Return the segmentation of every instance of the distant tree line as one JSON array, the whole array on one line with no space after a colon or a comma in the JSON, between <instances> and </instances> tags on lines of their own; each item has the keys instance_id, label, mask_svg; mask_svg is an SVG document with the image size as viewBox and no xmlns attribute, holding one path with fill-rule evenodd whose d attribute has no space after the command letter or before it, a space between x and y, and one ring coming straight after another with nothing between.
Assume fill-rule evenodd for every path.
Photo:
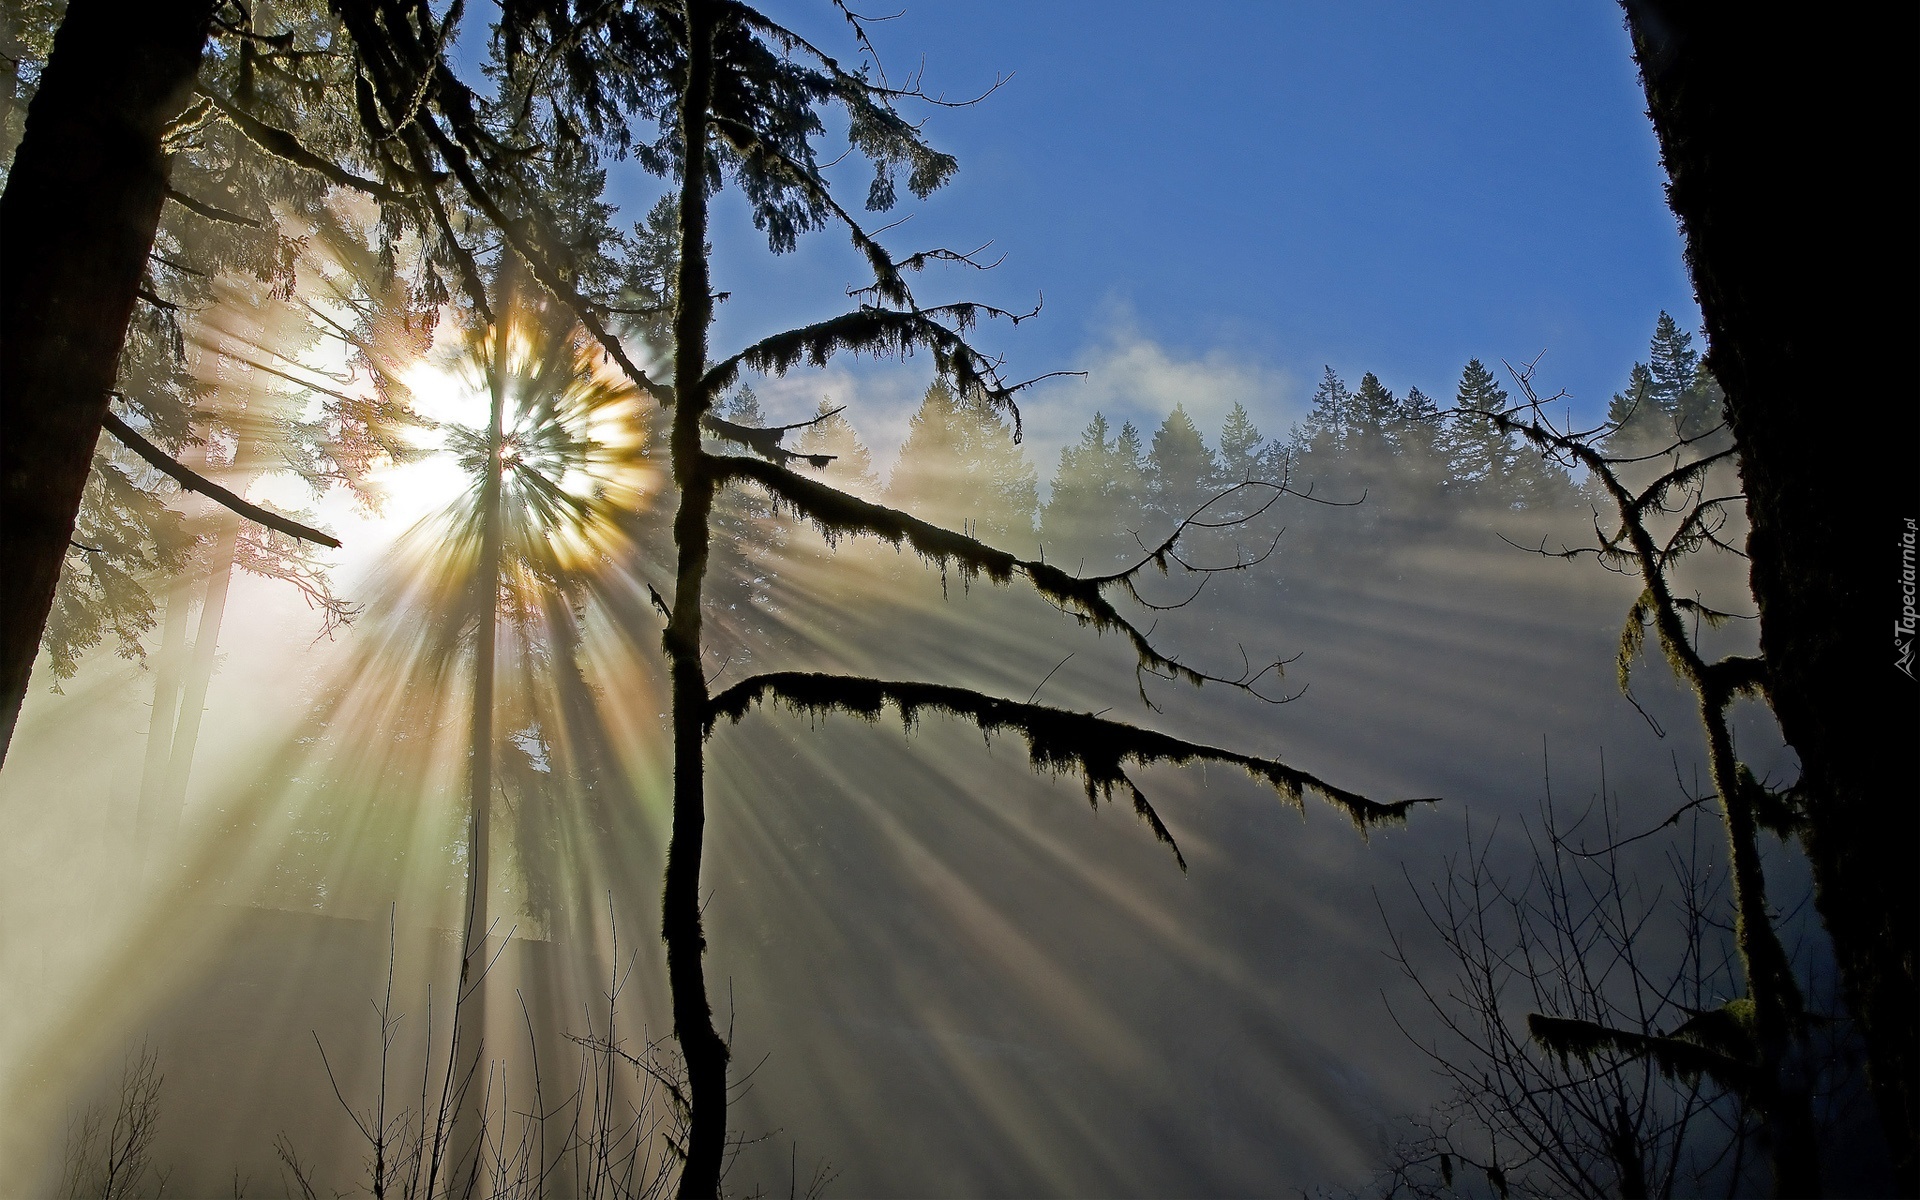
<instances>
[{"instance_id":1,"label":"distant tree line","mask_svg":"<svg viewBox=\"0 0 1920 1200\"><path fill-rule=\"evenodd\" d=\"M826 474L837 485L919 511L999 545L1038 547L1065 569L1098 574L1138 557L1171 527L1231 486L1250 480L1288 483L1295 491L1357 511L1305 522L1306 537L1325 524L1381 534L1384 526L1430 529L1462 511L1560 511L1587 507L1591 500L1574 474L1475 413L1508 409L1511 399L1490 368L1477 358L1465 364L1447 409L1415 386L1398 396L1369 371L1352 387L1329 366L1312 395L1306 416L1283 437L1266 437L1244 405L1236 403L1211 439L1178 404L1149 436L1128 420L1118 426L1097 411L1076 441L1062 449L1043 502L1037 474L1004 416L934 383L910 423L908 437L883 486L854 427L826 401L800 445L801 451L837 455ZM1608 408L1610 453L1632 453L1715 430L1722 396L1686 332L1664 311L1658 318L1646 362L1636 363ZM747 426L763 423L757 400L748 391L729 401L727 417Z\"/></svg>"}]
</instances>

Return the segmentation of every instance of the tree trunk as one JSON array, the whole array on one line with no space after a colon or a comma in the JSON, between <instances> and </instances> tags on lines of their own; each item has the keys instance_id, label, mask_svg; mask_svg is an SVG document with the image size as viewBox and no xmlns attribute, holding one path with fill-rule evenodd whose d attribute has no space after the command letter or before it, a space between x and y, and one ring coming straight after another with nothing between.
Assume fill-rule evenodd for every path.
<instances>
[{"instance_id":1,"label":"tree trunk","mask_svg":"<svg viewBox=\"0 0 1920 1200\"><path fill-rule=\"evenodd\" d=\"M489 1066L485 1042L490 872L491 799L493 790L494 702L502 539L500 503L507 330L498 324L490 335L488 457L481 485L481 550L475 585L477 614L470 740L468 875L464 916L459 1001L454 1033L456 1094L449 1157L455 1194L483 1193L483 1157Z\"/></svg>"},{"instance_id":2,"label":"tree trunk","mask_svg":"<svg viewBox=\"0 0 1920 1200\"><path fill-rule=\"evenodd\" d=\"M1623 0L1707 332L1710 366L1725 391L1750 515L1749 553L1772 708L1800 760L1817 905L1834 942L1846 1000L1866 1043L1869 1078L1904 1195L1920 1189L1919 1022L1915 970L1920 907L1913 867L1920 844L1920 762L1911 750L1920 696L1898 653L1913 646L1912 591L1902 592L1902 540L1914 516L1916 251L1914 8L1897 6L1829 13L1761 11L1745 4ZM1870 130L1873 146L1845 140Z\"/></svg>"},{"instance_id":3,"label":"tree trunk","mask_svg":"<svg viewBox=\"0 0 1920 1200\"><path fill-rule=\"evenodd\" d=\"M191 576L179 575L171 581L166 595L161 647L153 661L154 695L143 765L142 783L135 825L134 851L143 863L148 856L160 810L180 698L183 661L185 657L187 618L192 598Z\"/></svg>"},{"instance_id":4,"label":"tree trunk","mask_svg":"<svg viewBox=\"0 0 1920 1200\"><path fill-rule=\"evenodd\" d=\"M702 661L702 593L709 552L713 483L704 465L699 421L711 403L703 382L712 305L706 249L708 227L707 156L714 36L712 12L699 0L687 0L688 67L680 119L684 161L679 200L680 246L674 333L676 399L670 445L673 478L681 496L673 528L678 560L671 615L663 640L671 674L674 769L672 825L663 892L662 918L676 1039L686 1063L690 1109L686 1151L678 1193L682 1200L710 1200L718 1195L726 1132L728 1049L714 1027L704 979L704 936L698 896L704 833L704 738L708 694Z\"/></svg>"},{"instance_id":5,"label":"tree trunk","mask_svg":"<svg viewBox=\"0 0 1920 1200\"><path fill-rule=\"evenodd\" d=\"M220 631L234 567L240 526L238 518L222 512L217 517L219 531L210 556L206 590L184 680L180 684L177 715L167 746L167 760L146 832L148 836L147 858L150 868L156 854L171 850L185 805L188 784L216 657Z\"/></svg>"},{"instance_id":6,"label":"tree trunk","mask_svg":"<svg viewBox=\"0 0 1920 1200\"><path fill-rule=\"evenodd\" d=\"M120 352L165 195L168 169L160 140L166 124L184 105L197 72L212 11L211 0L73 0L56 36L0 205L0 514L0 716L0 762L12 735L66 554L115 376Z\"/></svg>"}]
</instances>

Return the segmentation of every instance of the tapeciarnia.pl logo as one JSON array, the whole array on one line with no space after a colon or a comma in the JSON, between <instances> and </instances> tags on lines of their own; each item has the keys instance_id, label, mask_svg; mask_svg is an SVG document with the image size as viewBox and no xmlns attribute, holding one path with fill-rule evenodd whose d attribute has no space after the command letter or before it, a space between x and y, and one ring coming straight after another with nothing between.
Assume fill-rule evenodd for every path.
<instances>
[{"instance_id":1,"label":"tapeciarnia.pl logo","mask_svg":"<svg viewBox=\"0 0 1920 1200\"><path fill-rule=\"evenodd\" d=\"M1894 626L1896 658L1895 666L1910 678L1914 678L1914 665L1916 628L1920 621L1916 614L1916 518L1905 518L1901 541L1901 568L1900 579L1901 601L1900 615Z\"/></svg>"}]
</instances>

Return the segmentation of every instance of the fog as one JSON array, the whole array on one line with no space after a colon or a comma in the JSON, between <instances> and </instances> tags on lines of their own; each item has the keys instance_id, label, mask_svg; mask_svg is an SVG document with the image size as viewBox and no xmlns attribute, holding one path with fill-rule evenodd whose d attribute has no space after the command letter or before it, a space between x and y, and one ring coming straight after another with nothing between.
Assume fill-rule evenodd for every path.
<instances>
[{"instance_id":1,"label":"fog","mask_svg":"<svg viewBox=\"0 0 1920 1200\"><path fill-rule=\"evenodd\" d=\"M1033 772L1023 746L929 715L912 726L761 710L712 734L705 909L710 977L737 1084L730 1190L799 1188L830 1167L832 1195L1251 1194L1365 1184L1406 1119L1431 1109L1439 1087L1414 1043L1433 1023L1388 952L1388 928L1429 957L1415 898L1475 836L1499 871L1521 874L1548 795L1563 813L1590 809L1605 782L1621 829L1651 829L1705 787L1692 706L1656 660L1637 668L1638 712L1616 686L1613 653L1637 585L1587 562L1550 560L1517 548L1580 535L1587 513L1455 505L1397 524L1379 501L1333 508L1289 495L1239 541L1275 551L1256 567L1212 577L1191 602L1145 620L1164 649L1218 674L1285 657L1281 705L1226 687L1139 681L1124 645L1084 630L1029 593L942 573L893 548L820 538L788 522L736 573L746 601L721 619L729 652L714 678L785 667L933 679L1112 717L1281 760L1377 800L1434 797L1401 826L1362 832L1311 795L1298 811L1231 769L1154 767L1136 778L1179 844L1186 871L1121 802L1089 807L1078 781ZM164 1077L153 1159L176 1194L279 1190L290 1176L276 1139L325 1187L352 1188L370 1152L348 1113L375 1103L384 1001L398 1021L387 1063L394 1110L437 1095L458 949L461 672L457 647L432 695L409 682L431 633L369 570L359 584L374 606L329 641L284 584L236 581L178 839L143 844L135 832L153 667L99 652L60 691L33 694L4 779L4 1079L9 1177L53 1184L87 1105L114 1107L126 1063L151 1050ZM605 1037L611 989L621 1043L634 1054L668 1033L657 897L666 827L664 708L644 607L622 628L605 605L583 623L584 702L563 731L516 724L530 780L494 818L520 830L492 888L506 946L489 975L489 1050L511 1113L554 1109L579 1092L579 1037ZM1791 777L1792 761L1761 711L1742 712L1741 751L1761 775ZM1775 902L1798 905L1806 884L1776 852ZM1702 561L1702 587L1740 589L1740 563ZM1177 577L1141 585L1155 604L1181 601L1193 586Z\"/></svg>"}]
</instances>

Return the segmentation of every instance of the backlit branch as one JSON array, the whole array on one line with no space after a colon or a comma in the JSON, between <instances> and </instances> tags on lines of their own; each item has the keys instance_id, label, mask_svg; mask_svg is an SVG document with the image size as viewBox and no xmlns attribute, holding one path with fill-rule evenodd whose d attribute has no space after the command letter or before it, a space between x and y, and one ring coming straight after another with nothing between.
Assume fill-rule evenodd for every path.
<instances>
[{"instance_id":1,"label":"backlit branch","mask_svg":"<svg viewBox=\"0 0 1920 1200\"><path fill-rule=\"evenodd\" d=\"M710 412L701 417L703 429L714 437L740 445L777 464L784 466L801 459L816 468L824 468L838 457L830 454L802 454L787 450L780 444L784 434L816 425L844 411L844 405L824 412L809 420L771 427L743 426L719 417Z\"/></svg>"},{"instance_id":2,"label":"backlit branch","mask_svg":"<svg viewBox=\"0 0 1920 1200\"><path fill-rule=\"evenodd\" d=\"M838 710L873 722L889 704L898 710L904 727L911 732L923 713L933 713L970 721L985 734L1015 733L1025 741L1033 768L1057 775L1072 773L1081 777L1090 803L1121 788L1133 798L1136 811L1179 858L1179 849L1147 799L1126 773L1126 767L1199 762L1236 766L1298 808L1310 791L1345 813L1363 832L1376 824L1403 824L1407 809L1435 798L1379 803L1277 761L1208 746L1088 714L1006 700L954 686L813 673L780 672L750 677L714 697L708 707L707 733L723 718L737 723L757 704L775 702L813 718Z\"/></svg>"},{"instance_id":3,"label":"backlit branch","mask_svg":"<svg viewBox=\"0 0 1920 1200\"><path fill-rule=\"evenodd\" d=\"M705 462L718 484L746 480L756 483L815 525L830 542L846 536L871 536L896 547L904 545L944 570L953 565L965 576L983 574L995 584L1006 585L1017 575L1024 576L1041 596L1083 625L1122 636L1132 647L1141 673L1194 684L1215 683L1237 688L1270 703L1281 703L1293 697L1267 695L1258 689L1267 674L1279 674L1283 664L1276 660L1233 677L1210 674L1178 661L1154 647L1146 632L1122 615L1107 598L1103 589L1118 586L1134 596L1132 576L1157 561L1152 555L1126 572L1102 577L1077 577L1045 562L1021 559L1010 553L896 510L855 497L762 460L732 455L708 455ZM1226 567L1193 569L1205 571L1239 570L1252 564L1248 562ZM1147 701L1143 679L1140 694Z\"/></svg>"},{"instance_id":4,"label":"backlit branch","mask_svg":"<svg viewBox=\"0 0 1920 1200\"><path fill-rule=\"evenodd\" d=\"M128 448L158 470L172 478L186 491L198 492L242 517L295 538L338 549L342 543L331 536L253 504L177 462L110 411L105 414L103 426Z\"/></svg>"},{"instance_id":5,"label":"backlit branch","mask_svg":"<svg viewBox=\"0 0 1920 1200\"><path fill-rule=\"evenodd\" d=\"M1016 324L1030 316L979 304L958 304L929 309L894 309L865 305L855 311L768 337L715 364L704 379L711 395L732 385L742 368L779 376L803 362L822 367L838 352L905 356L920 346L932 351L938 373L952 382L961 395L980 395L991 406L1008 412L1014 423L1014 441L1020 441L1021 417L1012 396L1038 380L1008 386L999 372L1000 364L975 350L963 335L981 317L1006 319Z\"/></svg>"},{"instance_id":6,"label":"backlit branch","mask_svg":"<svg viewBox=\"0 0 1920 1200\"><path fill-rule=\"evenodd\" d=\"M198 89L199 95L261 149L292 164L317 173L335 185L361 191L385 203L400 204L408 201L410 197L377 181L360 177L306 147L290 132L270 125L249 114L237 105L202 85Z\"/></svg>"}]
</instances>

